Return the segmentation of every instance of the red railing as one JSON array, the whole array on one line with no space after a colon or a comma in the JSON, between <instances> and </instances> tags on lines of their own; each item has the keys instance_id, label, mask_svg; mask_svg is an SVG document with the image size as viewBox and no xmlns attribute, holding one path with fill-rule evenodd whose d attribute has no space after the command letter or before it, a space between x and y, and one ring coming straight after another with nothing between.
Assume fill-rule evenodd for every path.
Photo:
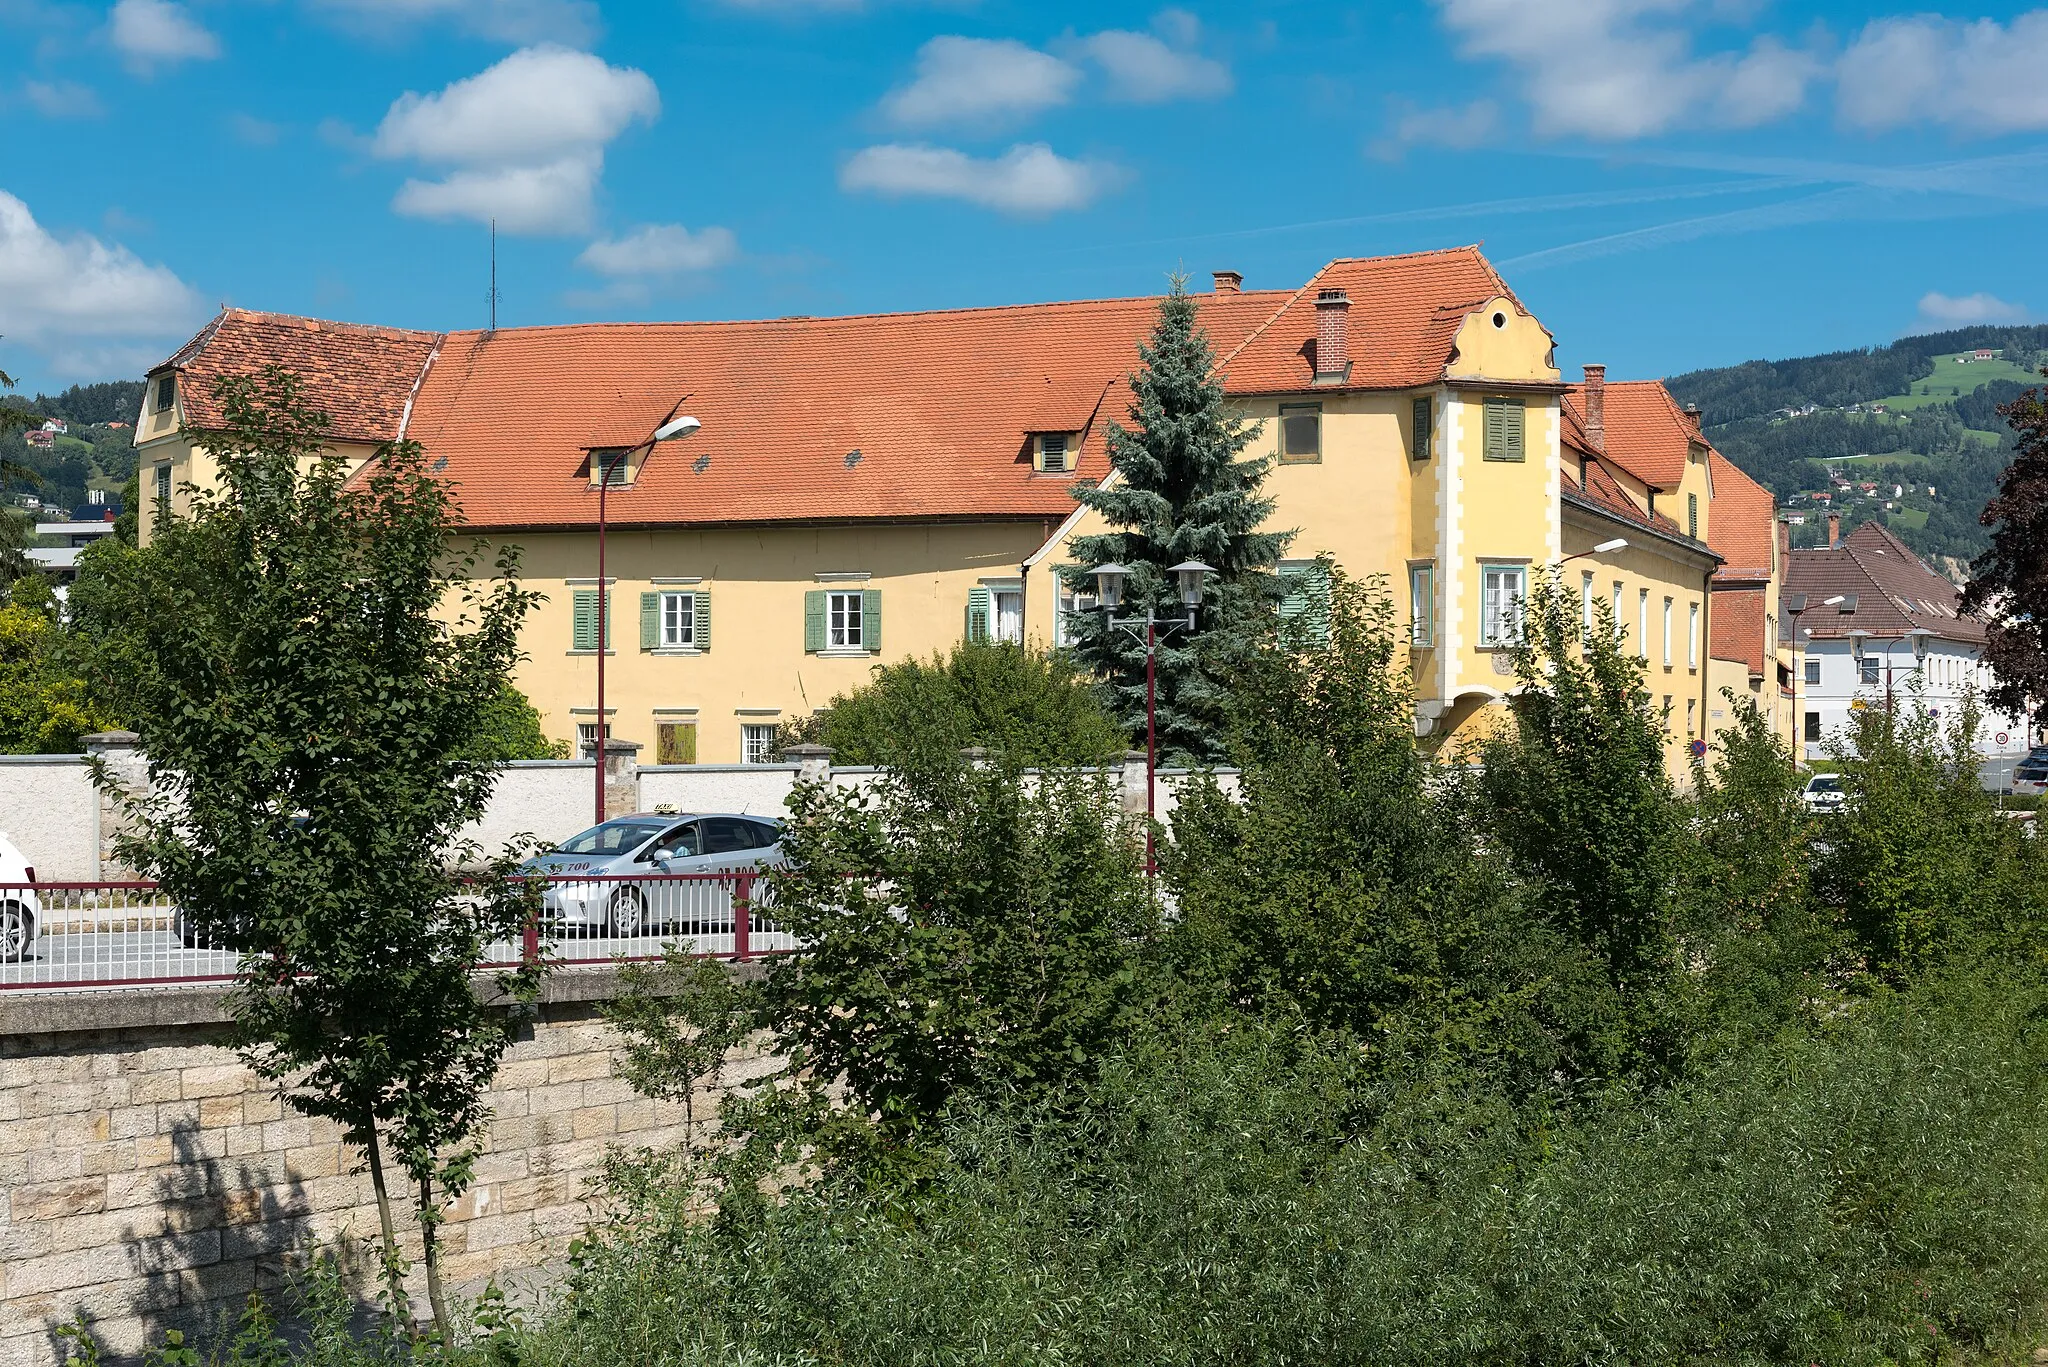
<instances>
[{"instance_id":1,"label":"red railing","mask_svg":"<svg viewBox=\"0 0 2048 1367\"><path fill-rule=\"evenodd\" d=\"M206 918L190 916L150 881L0 884L0 993L218 984L234 978L240 956L219 942ZM767 885L756 871L686 874L534 876L541 885L538 912L520 936L488 946L480 971L539 961L570 968L658 958L671 945L695 955L742 960L793 950L796 943L774 922Z\"/></svg>"}]
</instances>

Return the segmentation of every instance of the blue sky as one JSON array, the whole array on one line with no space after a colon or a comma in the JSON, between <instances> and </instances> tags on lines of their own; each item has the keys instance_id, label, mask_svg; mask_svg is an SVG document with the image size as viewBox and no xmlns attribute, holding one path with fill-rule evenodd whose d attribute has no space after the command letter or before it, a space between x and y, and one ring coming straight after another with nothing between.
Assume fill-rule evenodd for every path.
<instances>
[{"instance_id":1,"label":"blue sky","mask_svg":"<svg viewBox=\"0 0 2048 1367\"><path fill-rule=\"evenodd\" d=\"M1240 269L1249 286L1296 286L1328 258L1479 242L1559 339L1562 364L1605 361L1617 378L1879 342L1915 329L2039 318L2048 161L2048 10L1990 4L1933 10L1791 0L1435 0L1207 5L777 0L0 0L0 37L19 59L0 98L0 366L34 388L140 373L222 304L428 328L478 326L486 319L486 220L499 219L501 324L883 311L1153 292L1171 270Z\"/></svg>"}]
</instances>

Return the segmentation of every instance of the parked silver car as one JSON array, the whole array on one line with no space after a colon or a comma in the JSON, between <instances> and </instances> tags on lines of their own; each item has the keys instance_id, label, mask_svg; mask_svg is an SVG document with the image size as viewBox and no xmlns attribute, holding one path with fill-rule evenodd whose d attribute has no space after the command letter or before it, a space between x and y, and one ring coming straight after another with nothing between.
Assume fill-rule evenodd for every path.
<instances>
[{"instance_id":1,"label":"parked silver car","mask_svg":"<svg viewBox=\"0 0 2048 1367\"><path fill-rule=\"evenodd\" d=\"M542 899L542 916L556 929L634 936L665 928L685 928L701 934L731 923L729 889L715 883L617 882L621 876L660 874L712 874L766 869L783 864L781 823L765 818L727 813L666 814L638 813L614 818L582 832L524 865L524 872L546 875L550 880Z\"/></svg>"}]
</instances>

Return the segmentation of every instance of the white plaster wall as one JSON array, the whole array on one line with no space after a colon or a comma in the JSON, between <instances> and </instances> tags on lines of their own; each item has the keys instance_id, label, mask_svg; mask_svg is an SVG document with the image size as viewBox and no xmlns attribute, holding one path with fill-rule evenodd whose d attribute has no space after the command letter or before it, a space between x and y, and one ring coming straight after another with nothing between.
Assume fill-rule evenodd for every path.
<instances>
[{"instance_id":1,"label":"white plaster wall","mask_svg":"<svg viewBox=\"0 0 2048 1367\"><path fill-rule=\"evenodd\" d=\"M780 819L785 813L785 802L796 780L797 765L676 765L672 766L644 766L639 769L640 808L647 811L666 806L681 812L732 812Z\"/></svg>"},{"instance_id":2,"label":"white plaster wall","mask_svg":"<svg viewBox=\"0 0 2048 1367\"><path fill-rule=\"evenodd\" d=\"M464 829L459 839L480 843L486 857L493 856L517 837L528 834L552 845L592 825L595 804L593 768L590 760L572 761L516 761L501 765L489 808L482 820Z\"/></svg>"},{"instance_id":3,"label":"white plaster wall","mask_svg":"<svg viewBox=\"0 0 2048 1367\"><path fill-rule=\"evenodd\" d=\"M83 756L0 756L0 830L24 855L41 881L92 881L99 877L99 799Z\"/></svg>"}]
</instances>

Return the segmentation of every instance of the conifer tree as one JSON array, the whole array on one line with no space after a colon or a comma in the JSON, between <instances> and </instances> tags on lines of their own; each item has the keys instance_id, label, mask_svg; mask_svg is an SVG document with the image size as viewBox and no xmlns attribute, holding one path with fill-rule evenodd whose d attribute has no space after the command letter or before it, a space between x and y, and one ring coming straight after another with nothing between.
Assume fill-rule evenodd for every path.
<instances>
[{"instance_id":1,"label":"conifer tree","mask_svg":"<svg viewBox=\"0 0 2048 1367\"><path fill-rule=\"evenodd\" d=\"M1227 410L1209 339L1198 325L1198 304L1176 274L1149 341L1138 347L1143 367L1132 375L1131 428L1110 422L1107 445L1116 478L1105 487L1076 485L1075 497L1118 530L1076 539L1073 563L1059 570L1070 589L1093 594L1092 567L1115 561L1131 570L1119 616L1143 616L1148 606L1163 619L1186 617L1170 567L1192 559L1214 567L1193 632L1164 633L1157 659L1157 729L1160 753L1166 763L1213 763L1223 759L1225 675L1274 621L1274 606L1285 591L1272 571L1292 533L1260 531L1275 504L1261 489L1272 458L1246 454L1259 428ZM1068 623L1077 656L1104 680L1105 702L1113 718L1134 738L1145 735L1146 667L1143 637L1107 626L1099 613L1083 613Z\"/></svg>"}]
</instances>

